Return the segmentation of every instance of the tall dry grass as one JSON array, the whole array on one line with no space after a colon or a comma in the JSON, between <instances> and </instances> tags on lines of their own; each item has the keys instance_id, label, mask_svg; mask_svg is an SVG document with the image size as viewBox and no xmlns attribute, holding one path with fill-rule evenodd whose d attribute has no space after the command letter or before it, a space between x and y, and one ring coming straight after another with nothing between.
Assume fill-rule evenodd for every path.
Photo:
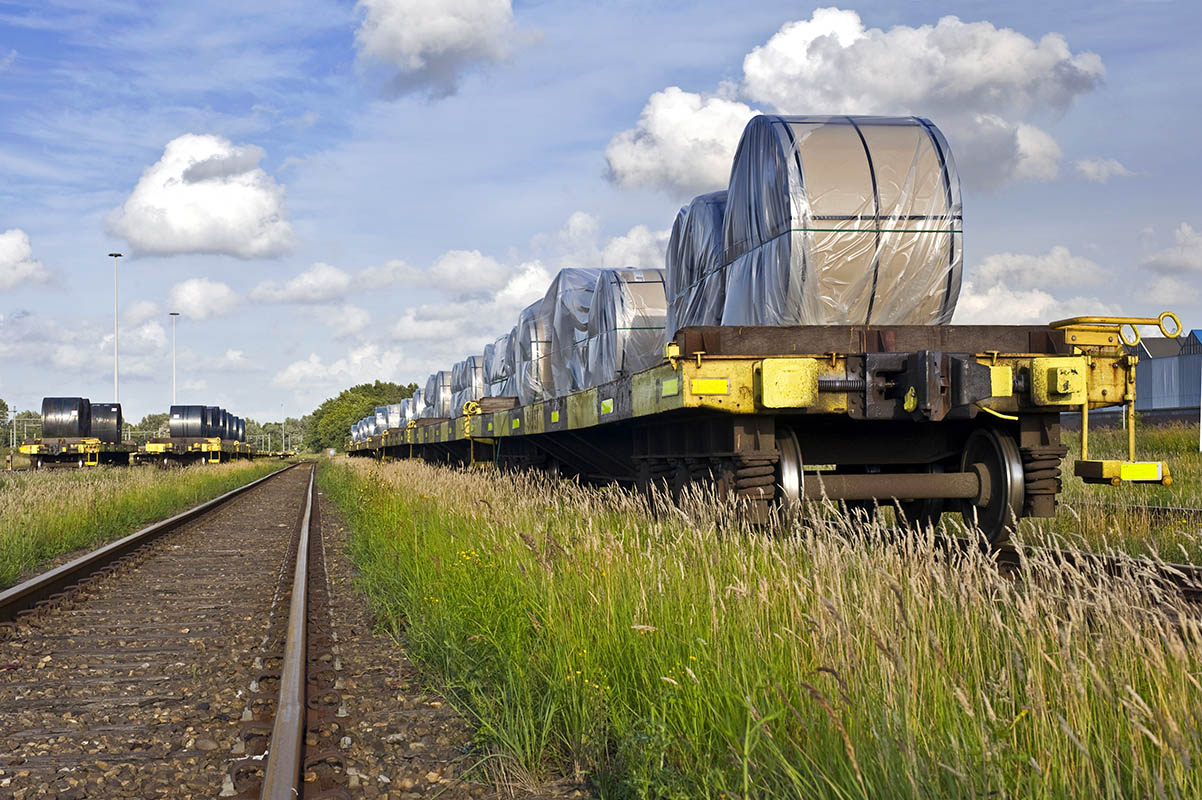
<instances>
[{"instance_id":1,"label":"tall dry grass","mask_svg":"<svg viewBox=\"0 0 1202 800\"><path fill-rule=\"evenodd\" d=\"M1021 583L1002 576L985 554L943 548L931 533L899 539L882 525L816 513L766 531L748 530L728 508L697 494L679 508L652 508L633 494L522 475L454 471L406 461L383 466L341 460L323 467L319 483L348 517L361 585L388 627L460 706L473 716L505 779L520 780L565 771L586 779L605 797L1202 797L1202 627L1145 577L1107 580L1041 556L1024 566Z\"/></svg>"},{"instance_id":2,"label":"tall dry grass","mask_svg":"<svg viewBox=\"0 0 1202 800\"><path fill-rule=\"evenodd\" d=\"M99 467L80 470L44 470L32 472L0 472L0 588L6 588L63 553L94 546L126 535L149 523L164 519L279 468L280 463L259 461L197 466L183 469L161 470L148 467Z\"/></svg>"}]
</instances>

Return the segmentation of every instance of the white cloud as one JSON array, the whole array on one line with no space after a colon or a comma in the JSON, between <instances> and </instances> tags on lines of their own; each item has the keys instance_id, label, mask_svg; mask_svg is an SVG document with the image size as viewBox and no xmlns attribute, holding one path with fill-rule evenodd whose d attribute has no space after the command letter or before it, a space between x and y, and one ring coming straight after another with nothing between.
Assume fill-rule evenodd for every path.
<instances>
[{"instance_id":1,"label":"white cloud","mask_svg":"<svg viewBox=\"0 0 1202 800\"><path fill-rule=\"evenodd\" d=\"M383 63L397 70L391 88L398 93L423 91L437 97L453 94L464 74L479 65L503 61L507 56L516 32L510 0L359 0L356 9L363 17L355 37L361 56Z\"/></svg>"},{"instance_id":2,"label":"white cloud","mask_svg":"<svg viewBox=\"0 0 1202 800\"><path fill-rule=\"evenodd\" d=\"M364 333L370 325L372 318L371 314L366 309L350 304L345 304L338 306L317 306L312 311L313 315L321 322L330 328L335 338L344 338Z\"/></svg>"},{"instance_id":3,"label":"white cloud","mask_svg":"<svg viewBox=\"0 0 1202 800\"><path fill-rule=\"evenodd\" d=\"M1058 297L1047 290L1064 289L1072 290L1107 285L1108 271L1089 259L1074 255L1064 246L1053 246L1047 254L1037 255L1005 252L988 256L967 274L958 301L954 319L956 324L1038 324L1078 315L1120 313L1119 308L1094 296L1075 295L1068 298Z\"/></svg>"},{"instance_id":4,"label":"white cloud","mask_svg":"<svg viewBox=\"0 0 1202 800\"><path fill-rule=\"evenodd\" d=\"M639 225L632 228L624 235L612 238L602 250L602 263L606 266L626 266L646 268L664 268L666 250L671 230L652 231L645 225Z\"/></svg>"},{"instance_id":5,"label":"white cloud","mask_svg":"<svg viewBox=\"0 0 1202 800\"><path fill-rule=\"evenodd\" d=\"M24 282L46 282L51 274L33 255L31 243L27 234L22 229L10 229L0 235L0 289L11 289Z\"/></svg>"},{"instance_id":6,"label":"white cloud","mask_svg":"<svg viewBox=\"0 0 1202 800\"><path fill-rule=\"evenodd\" d=\"M1091 158L1075 161L1074 166L1078 174L1088 180L1099 183L1106 183L1111 177L1127 177L1135 174L1118 161L1114 159Z\"/></svg>"},{"instance_id":7,"label":"white cloud","mask_svg":"<svg viewBox=\"0 0 1202 800\"><path fill-rule=\"evenodd\" d=\"M635 128L621 132L611 140L605 151L610 177L618 185L627 187L650 186L663 187L681 195L715 190L727 184L733 155L741 133L747 122L757 112L746 104L719 96L691 93L674 86L652 94Z\"/></svg>"},{"instance_id":8,"label":"white cloud","mask_svg":"<svg viewBox=\"0 0 1202 800\"><path fill-rule=\"evenodd\" d=\"M600 220L588 213L579 211L570 215L563 228L552 234L540 234L532 238L532 248L544 258L562 267L613 267L630 266L648 268L663 268L667 244L671 230L652 231L647 225L636 225L625 233L602 242L600 234L601 227Z\"/></svg>"},{"instance_id":9,"label":"white cloud","mask_svg":"<svg viewBox=\"0 0 1202 800\"><path fill-rule=\"evenodd\" d=\"M1196 302L1199 296L1198 290L1187 282L1171 276L1164 275L1154 279L1143 288L1141 297L1144 301L1154 304L1178 307L1183 304L1188 304Z\"/></svg>"},{"instance_id":10,"label":"white cloud","mask_svg":"<svg viewBox=\"0 0 1202 800\"><path fill-rule=\"evenodd\" d=\"M255 146L237 146L219 136L186 134L168 143L160 160L145 170L127 201L107 216L107 230L126 239L137 253L166 255L189 253L227 254L246 259L277 256L293 248L294 232L284 217L284 190L258 164L264 152Z\"/></svg>"},{"instance_id":11,"label":"white cloud","mask_svg":"<svg viewBox=\"0 0 1202 800\"><path fill-rule=\"evenodd\" d=\"M157 304L151 301L145 300L140 300L130 305L125 311L124 320L127 325L137 325L156 316L159 312Z\"/></svg>"},{"instance_id":12,"label":"white cloud","mask_svg":"<svg viewBox=\"0 0 1202 800\"><path fill-rule=\"evenodd\" d=\"M250 298L263 302L309 304L323 303L343 297L351 287L351 277L347 272L328 264L318 262L282 285L275 281L263 281L250 292Z\"/></svg>"},{"instance_id":13,"label":"white cloud","mask_svg":"<svg viewBox=\"0 0 1202 800\"><path fill-rule=\"evenodd\" d=\"M200 320L228 315L236 308L239 299L231 287L224 283L204 278L193 278L172 286L168 293L168 305L190 318Z\"/></svg>"},{"instance_id":14,"label":"white cloud","mask_svg":"<svg viewBox=\"0 0 1202 800\"><path fill-rule=\"evenodd\" d=\"M350 385L379 380L396 380L402 361L402 352L398 349L384 349L374 344L363 344L353 348L343 357L330 362L325 361L315 353L311 353L307 358L293 362L274 376L273 385L283 388L323 391L334 388L341 389Z\"/></svg>"},{"instance_id":15,"label":"white cloud","mask_svg":"<svg viewBox=\"0 0 1202 800\"><path fill-rule=\"evenodd\" d=\"M1078 96L1099 86L1106 70L1097 54L1072 52L1063 36L1051 32L1035 40L1013 30L946 16L933 25L866 28L856 11L820 7L809 19L786 23L769 40L746 55L736 98L786 114L916 114L929 117L946 132L966 181L989 187L1013 180L1049 180L1057 176L1061 151L1053 137L1033 124L1032 118L1043 112L1064 113ZM716 95L698 95L672 87L651 96L636 128L616 135L607 150L612 180L621 185L655 185L674 191L714 189L724 184L739 132L752 110L725 90Z\"/></svg>"},{"instance_id":16,"label":"white cloud","mask_svg":"<svg viewBox=\"0 0 1202 800\"><path fill-rule=\"evenodd\" d=\"M15 49L11 49L5 56L0 57L0 71L3 71L13 64L18 56L18 51Z\"/></svg>"},{"instance_id":17,"label":"white cloud","mask_svg":"<svg viewBox=\"0 0 1202 800\"><path fill-rule=\"evenodd\" d=\"M1198 233L1188 223L1182 223L1175 232L1176 246L1165 249L1145 258L1142 265L1156 272L1173 274L1178 273L1202 273L1202 234Z\"/></svg>"},{"instance_id":18,"label":"white cloud","mask_svg":"<svg viewBox=\"0 0 1202 800\"><path fill-rule=\"evenodd\" d=\"M1054 246L1046 255L1036 255L1005 252L986 257L971 273L971 279L978 288L1006 286L1022 290L1053 287L1079 287L1102 284L1106 278L1106 271L1090 259L1074 255L1064 246Z\"/></svg>"},{"instance_id":19,"label":"white cloud","mask_svg":"<svg viewBox=\"0 0 1202 800\"><path fill-rule=\"evenodd\" d=\"M1095 297L1076 296L1062 300L1041 289L1010 289L1002 284L980 289L971 281L966 281L962 287L953 321L954 324L1044 324L1059 319L1082 315L1111 314L1121 313L1117 306L1104 302Z\"/></svg>"}]
</instances>

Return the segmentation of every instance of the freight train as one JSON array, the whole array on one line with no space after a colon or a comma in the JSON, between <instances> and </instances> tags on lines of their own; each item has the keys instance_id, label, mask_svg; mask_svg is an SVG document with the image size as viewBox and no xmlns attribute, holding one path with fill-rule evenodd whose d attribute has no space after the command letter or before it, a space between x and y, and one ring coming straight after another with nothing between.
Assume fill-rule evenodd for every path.
<instances>
[{"instance_id":1,"label":"freight train","mask_svg":"<svg viewBox=\"0 0 1202 800\"><path fill-rule=\"evenodd\" d=\"M182 464L206 462L217 463L237 458L251 458L259 454L245 442L245 420L215 406L170 406L169 437L152 439L140 447L123 439L124 423L120 404L93 404L85 397L45 397L42 403L42 429L40 437L23 442L18 450L30 457L31 469L57 466L129 465L132 459L134 463Z\"/></svg>"},{"instance_id":2,"label":"freight train","mask_svg":"<svg viewBox=\"0 0 1202 800\"><path fill-rule=\"evenodd\" d=\"M136 461L157 463L161 465L201 463L219 463L236 459L254 458L258 453L246 441L244 420L217 406L189 405L172 405L169 410L169 437L150 439L135 455Z\"/></svg>"},{"instance_id":3,"label":"freight train","mask_svg":"<svg viewBox=\"0 0 1202 800\"><path fill-rule=\"evenodd\" d=\"M760 116L750 121L738 146L727 190L702 195L681 209L673 227L664 270L570 269L561 271L543 298L522 311L512 330L453 368L435 373L411 399L377 410L350 428L350 455L545 469L589 481L664 488L677 495L699 482L742 503L752 520L768 518L781 505L822 499L893 506L911 523L929 525L957 510L993 544L1004 541L1023 517L1052 517L1062 485L1061 413L1081 413L1080 454L1072 472L1083 481L1115 485L1133 481L1171 483L1167 464L1136 460L1134 415L1137 326L1153 325L1170 338L1182 330L1178 318L1075 317L1042 325L952 325L963 270L960 188L950 147L931 121L919 118ZM1090 458L1089 411L1124 406L1129 437L1126 459Z\"/></svg>"},{"instance_id":4,"label":"freight train","mask_svg":"<svg viewBox=\"0 0 1202 800\"><path fill-rule=\"evenodd\" d=\"M29 456L32 469L54 466L96 466L100 464L129 465L130 456L136 449L132 442L123 441L124 422L120 404L93 404L85 397L45 397L42 402L42 420L41 437L20 443L19 452Z\"/></svg>"}]
</instances>

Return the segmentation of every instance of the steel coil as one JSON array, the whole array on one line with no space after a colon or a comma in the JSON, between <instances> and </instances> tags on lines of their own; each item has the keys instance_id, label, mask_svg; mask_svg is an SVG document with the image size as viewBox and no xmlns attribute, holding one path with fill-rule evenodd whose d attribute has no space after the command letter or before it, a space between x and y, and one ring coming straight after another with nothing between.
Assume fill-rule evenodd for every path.
<instances>
[{"instance_id":1,"label":"steel coil","mask_svg":"<svg viewBox=\"0 0 1202 800\"><path fill-rule=\"evenodd\" d=\"M48 397L43 399L42 408L42 438L72 438L89 436L91 429L91 404L87 398L73 397Z\"/></svg>"},{"instance_id":2,"label":"steel coil","mask_svg":"<svg viewBox=\"0 0 1202 800\"><path fill-rule=\"evenodd\" d=\"M106 443L121 443L124 424L121 405L106 403L104 404L92 404L90 411L90 435Z\"/></svg>"},{"instance_id":3,"label":"steel coil","mask_svg":"<svg viewBox=\"0 0 1202 800\"><path fill-rule=\"evenodd\" d=\"M174 405L170 407L169 433L172 438L189 438L200 437L204 435L204 424L207 411L204 406L192 405Z\"/></svg>"},{"instance_id":4,"label":"steel coil","mask_svg":"<svg viewBox=\"0 0 1202 800\"><path fill-rule=\"evenodd\" d=\"M213 407L207 407L207 414L206 427L204 435L207 438L221 438L221 419L222 409L215 406Z\"/></svg>"}]
</instances>

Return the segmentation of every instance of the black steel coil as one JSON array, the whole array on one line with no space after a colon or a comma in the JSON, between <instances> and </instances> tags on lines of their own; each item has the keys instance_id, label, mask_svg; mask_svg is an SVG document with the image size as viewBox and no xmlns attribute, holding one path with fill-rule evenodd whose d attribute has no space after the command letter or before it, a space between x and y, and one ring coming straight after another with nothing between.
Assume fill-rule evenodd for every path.
<instances>
[{"instance_id":1,"label":"black steel coil","mask_svg":"<svg viewBox=\"0 0 1202 800\"><path fill-rule=\"evenodd\" d=\"M204 436L205 422L207 410L204 406L192 405L172 405L170 409L169 431L172 438L198 438Z\"/></svg>"},{"instance_id":2,"label":"black steel coil","mask_svg":"<svg viewBox=\"0 0 1202 800\"><path fill-rule=\"evenodd\" d=\"M207 408L206 424L204 436L208 438L221 438L221 417L222 409L215 406Z\"/></svg>"},{"instance_id":3,"label":"black steel coil","mask_svg":"<svg viewBox=\"0 0 1202 800\"><path fill-rule=\"evenodd\" d=\"M91 404L87 398L73 397L45 397L42 404L42 438L72 438L89 436L91 431Z\"/></svg>"},{"instance_id":4,"label":"black steel coil","mask_svg":"<svg viewBox=\"0 0 1202 800\"><path fill-rule=\"evenodd\" d=\"M124 424L121 405L105 403L106 404L92 404L90 411L90 420L91 435L106 443L121 443Z\"/></svg>"},{"instance_id":5,"label":"black steel coil","mask_svg":"<svg viewBox=\"0 0 1202 800\"><path fill-rule=\"evenodd\" d=\"M240 417L237 420L237 440L240 442L246 442L245 427L245 420Z\"/></svg>"}]
</instances>

